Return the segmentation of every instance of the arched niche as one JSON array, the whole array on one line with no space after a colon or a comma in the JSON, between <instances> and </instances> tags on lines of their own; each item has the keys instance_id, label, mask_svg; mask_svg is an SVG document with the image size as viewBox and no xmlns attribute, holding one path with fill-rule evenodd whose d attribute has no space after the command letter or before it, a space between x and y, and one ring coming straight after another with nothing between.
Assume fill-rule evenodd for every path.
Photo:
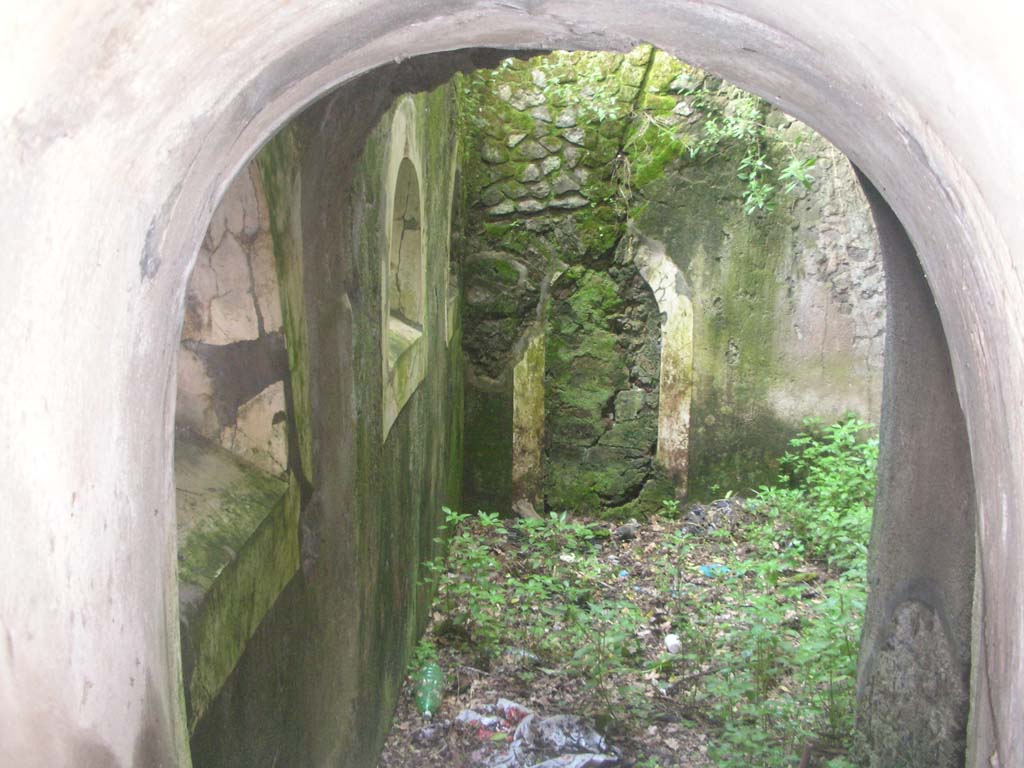
<instances>
[{"instance_id":1,"label":"arched niche","mask_svg":"<svg viewBox=\"0 0 1024 768\"><path fill-rule=\"evenodd\" d=\"M389 253L387 301L390 325L403 324L421 332L423 324L423 278L424 266L422 248L422 223L419 181L415 167L409 157L404 157L401 162L395 184Z\"/></svg>"},{"instance_id":2,"label":"arched niche","mask_svg":"<svg viewBox=\"0 0 1024 768\"><path fill-rule=\"evenodd\" d=\"M661 314L661 356L660 360L657 458L668 474L681 497L685 497L688 483L689 455L690 408L693 377L694 315L688 285L682 272L658 243L627 235L630 241L626 246L633 262L651 289Z\"/></svg>"},{"instance_id":3,"label":"arched niche","mask_svg":"<svg viewBox=\"0 0 1024 768\"><path fill-rule=\"evenodd\" d=\"M420 186L421 155L415 100L403 96L393 109L385 166L387 170L385 194L388 236L388 255L381 265L382 273L382 353L384 393L383 423L385 440L397 416L423 380L426 366L425 313L425 260L424 202Z\"/></svg>"}]
</instances>

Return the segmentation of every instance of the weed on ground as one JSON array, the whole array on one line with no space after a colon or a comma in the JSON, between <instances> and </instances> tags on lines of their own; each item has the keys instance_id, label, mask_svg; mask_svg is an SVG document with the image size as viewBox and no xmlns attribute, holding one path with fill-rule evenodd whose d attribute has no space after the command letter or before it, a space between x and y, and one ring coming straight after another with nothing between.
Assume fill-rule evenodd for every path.
<instances>
[{"instance_id":1,"label":"weed on ground","mask_svg":"<svg viewBox=\"0 0 1024 768\"><path fill-rule=\"evenodd\" d=\"M384 768L498 765L515 730L474 720L471 728L457 722L459 713L507 699L542 716L564 713L585 716L616 750L617 764L625 766L811 767L848 768L857 764L852 755L856 656L865 597L866 546L874 491L877 444L867 424L851 418L826 428L814 425L792 442L778 483L744 499L733 497L684 508L668 499L660 516L617 526L555 513L543 519L509 520L485 513L470 515L448 510L440 538L448 544L446 556L424 565L423 577L438 588L430 624L417 650L380 765ZM436 661L445 673L440 709L425 719L415 708L417 672Z\"/></svg>"}]
</instances>

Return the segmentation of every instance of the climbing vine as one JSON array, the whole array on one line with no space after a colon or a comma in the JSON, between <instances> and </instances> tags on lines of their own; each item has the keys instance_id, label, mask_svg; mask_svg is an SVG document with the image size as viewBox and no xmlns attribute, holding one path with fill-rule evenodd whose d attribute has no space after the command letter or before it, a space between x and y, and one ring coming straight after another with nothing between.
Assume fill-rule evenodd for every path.
<instances>
[{"instance_id":1,"label":"climbing vine","mask_svg":"<svg viewBox=\"0 0 1024 768\"><path fill-rule=\"evenodd\" d=\"M737 177L745 183L744 210L749 215L759 211L769 211L774 208L779 189L788 194L798 187L809 188L814 180L811 172L818 159L813 155L801 156L800 149L803 139L802 135L793 141L787 140L781 131L771 126L768 119L771 107L767 102L732 85L721 85L716 96L704 85L692 94L693 107L705 115L702 138L690 146L688 151L691 158L718 154L729 142L741 145L745 149L736 171ZM773 147L777 148L778 160L772 159ZM776 172L778 163L786 164Z\"/></svg>"}]
</instances>

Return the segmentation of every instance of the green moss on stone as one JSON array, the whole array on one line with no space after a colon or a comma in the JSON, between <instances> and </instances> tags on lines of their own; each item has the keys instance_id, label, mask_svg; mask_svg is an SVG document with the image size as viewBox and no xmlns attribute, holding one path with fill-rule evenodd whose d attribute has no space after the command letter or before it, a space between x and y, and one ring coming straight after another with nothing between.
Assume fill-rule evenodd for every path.
<instances>
[{"instance_id":1,"label":"green moss on stone","mask_svg":"<svg viewBox=\"0 0 1024 768\"><path fill-rule=\"evenodd\" d=\"M300 456L288 458L291 463L299 466L305 482L312 483L314 479L312 409L309 388L309 345L306 321L302 255L297 206L300 195L298 169L298 143L293 129L285 129L276 135L256 157L266 195L278 282L289 369L291 405L289 415L294 424Z\"/></svg>"},{"instance_id":2,"label":"green moss on stone","mask_svg":"<svg viewBox=\"0 0 1024 768\"><path fill-rule=\"evenodd\" d=\"M512 392L507 390L487 391L469 385L465 392L465 446L467 458L464 494L469 508L508 513L510 509L512 490L512 443L513 403Z\"/></svg>"},{"instance_id":3,"label":"green moss on stone","mask_svg":"<svg viewBox=\"0 0 1024 768\"><path fill-rule=\"evenodd\" d=\"M515 285L519 280L520 275L517 269L506 261L494 258L473 260L464 267L467 279L480 279L493 281L502 284Z\"/></svg>"},{"instance_id":4,"label":"green moss on stone","mask_svg":"<svg viewBox=\"0 0 1024 768\"><path fill-rule=\"evenodd\" d=\"M178 577L184 601L181 617L189 727L192 731L233 670L255 629L299 566L298 542L299 484L292 474L288 483L250 467L216 445L182 435L176 442L175 476L178 489L179 560Z\"/></svg>"}]
</instances>

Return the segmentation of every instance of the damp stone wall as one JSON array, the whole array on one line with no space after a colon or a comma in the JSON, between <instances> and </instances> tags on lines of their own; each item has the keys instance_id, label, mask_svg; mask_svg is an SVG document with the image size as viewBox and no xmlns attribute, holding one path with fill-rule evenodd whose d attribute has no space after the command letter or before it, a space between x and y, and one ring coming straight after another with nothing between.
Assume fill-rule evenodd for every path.
<instances>
[{"instance_id":1,"label":"damp stone wall","mask_svg":"<svg viewBox=\"0 0 1024 768\"><path fill-rule=\"evenodd\" d=\"M260 556L268 579L276 558L286 558L291 570L271 600L223 601L221 649L231 642L238 647L190 725L193 762L204 767L279 765L372 764L379 753L413 645L424 624L431 594L415 565L434 557L443 505L460 508L462 465L462 351L457 299L449 302L451 193L456 165L457 110L453 87L440 85L452 72L449 60L435 79L427 68L386 67L352 82L308 108L262 149L245 177L261 189L260 228L253 245L270 251L280 310L261 328L251 302L254 284L238 277L240 288L232 297L237 335L281 334L278 373L284 386L284 480L277 480L215 444L224 472L255 491L244 498L269 510L251 537L224 542ZM405 228L418 234L420 262L415 340L405 348L417 358L418 378L405 382L400 403L385 405L396 364L389 359L388 274L399 166L412 169L422 197L402 215ZM219 333L210 301L196 302L187 326ZM257 513L221 502L220 515L255 518ZM244 365L232 370L240 380L254 375ZM221 296L217 280L205 295ZM250 584L247 564L238 583ZM204 434L213 442L220 434L211 428ZM283 505L273 505L277 493L286 495ZM208 236L211 258L218 248Z\"/></svg>"},{"instance_id":2,"label":"damp stone wall","mask_svg":"<svg viewBox=\"0 0 1024 768\"><path fill-rule=\"evenodd\" d=\"M495 69L463 78L463 161L466 227L459 244L464 270L466 381L466 493L470 506L505 511L517 497L554 509L630 515L651 512L671 495L699 498L756 487L774 477L779 457L806 417L832 420L850 411L874 422L879 416L884 324L884 277L869 211L846 159L810 129L766 104L649 46L626 53L557 53L528 60L508 59ZM515 419L515 372L536 337L544 336L544 406L530 409L543 452L516 450L526 427ZM757 188L751 184L743 162L752 155L773 168ZM792 163L799 165L792 189L778 174ZM614 300L586 298L600 284ZM575 369L586 396L566 385ZM776 187L760 208L756 198L768 184ZM656 301L662 327L646 321ZM647 346L647 352L630 362L629 349ZM570 305L586 303L584 323ZM540 467L519 465L530 456Z\"/></svg>"},{"instance_id":3,"label":"damp stone wall","mask_svg":"<svg viewBox=\"0 0 1024 768\"><path fill-rule=\"evenodd\" d=\"M267 203L258 167L251 163L233 180L215 211L187 286L184 320L178 358L176 425L212 442L268 473L281 476L287 467L287 434L285 397L287 364L281 306Z\"/></svg>"}]
</instances>

